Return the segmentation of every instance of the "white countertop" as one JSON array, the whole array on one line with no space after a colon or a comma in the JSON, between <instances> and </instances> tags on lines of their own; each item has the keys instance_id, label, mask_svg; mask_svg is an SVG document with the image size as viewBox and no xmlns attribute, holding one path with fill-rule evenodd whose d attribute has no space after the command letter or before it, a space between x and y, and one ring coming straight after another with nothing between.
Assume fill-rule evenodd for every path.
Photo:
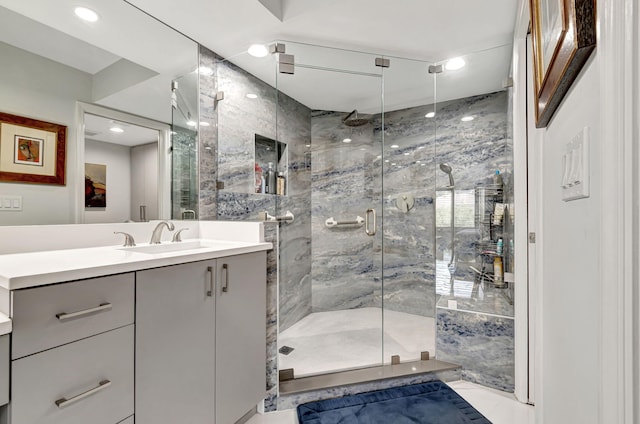
<instances>
[{"instance_id":1,"label":"white countertop","mask_svg":"<svg viewBox=\"0 0 640 424\"><path fill-rule=\"evenodd\" d=\"M12 320L7 316L3 313L0 312L0 336L3 335L8 334L12 332Z\"/></svg>"},{"instance_id":2,"label":"white countertop","mask_svg":"<svg viewBox=\"0 0 640 424\"><path fill-rule=\"evenodd\" d=\"M184 246L194 245L192 249L154 253L146 253L138 251L145 244L130 248L119 246L108 246L0 255L0 288L11 290L120 273L196 261L267 250L272 248L272 243L210 240L183 240ZM179 245L164 241L161 246L169 248ZM3 322L0 318L0 335ZM195 244L201 244L197 248Z\"/></svg>"}]
</instances>

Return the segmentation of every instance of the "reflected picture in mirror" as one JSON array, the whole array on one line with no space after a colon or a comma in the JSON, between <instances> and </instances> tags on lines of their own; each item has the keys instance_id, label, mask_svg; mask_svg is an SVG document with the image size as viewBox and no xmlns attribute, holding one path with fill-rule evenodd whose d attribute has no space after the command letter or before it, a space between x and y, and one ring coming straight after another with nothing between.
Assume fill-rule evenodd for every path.
<instances>
[{"instance_id":1,"label":"reflected picture in mirror","mask_svg":"<svg viewBox=\"0 0 640 424\"><path fill-rule=\"evenodd\" d=\"M100 21L93 23L81 22L74 13L75 3L69 0L55 1L36 0L27 2L0 2L0 94L0 110L11 114L50 122L66 127L66 185L46 187L32 184L28 186L18 181L0 182L0 189L4 194L23 196L23 211L3 215L0 225L58 224L138 221L140 205L147 206L147 220L156 217L171 218L171 153L161 157L158 142L164 140L166 153L170 144L171 131L178 133L186 130L195 135L198 129L187 126L188 115L197 121L197 87L198 47L196 43L126 2L106 0L86 0L83 5L96 11ZM154 190L159 206L154 208L151 201L134 199L135 183L120 193L119 184L110 180L123 175L108 163L109 203L100 210L95 206L85 211L84 163L106 163L100 159L89 159L98 143L111 143L110 150L121 150L114 141L96 140L89 117L85 122L85 105L100 106L109 110L154 122L155 135L146 138L145 144L155 143L156 186ZM16 160L23 167L36 168L37 140L25 140ZM175 113L172 103L172 82L180 80L179 107L186 117ZM143 177L136 178L133 174L148 168L142 163L135 163L135 156L132 152L129 174L133 176L131 183ZM198 186L184 177L183 184L191 188L190 200ZM122 134L113 133L113 137L125 138L132 126ZM196 206L189 202L184 208L193 210ZM195 155L189 155L186 160L195 161ZM47 156L45 148L43 159L46 167ZM128 196L128 202L117 200Z\"/></svg>"}]
</instances>

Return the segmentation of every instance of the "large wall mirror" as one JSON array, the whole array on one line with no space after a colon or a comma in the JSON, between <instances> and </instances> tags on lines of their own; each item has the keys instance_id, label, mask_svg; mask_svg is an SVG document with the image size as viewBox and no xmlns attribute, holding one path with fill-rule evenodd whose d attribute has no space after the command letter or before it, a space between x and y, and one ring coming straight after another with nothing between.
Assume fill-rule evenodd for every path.
<instances>
[{"instance_id":1,"label":"large wall mirror","mask_svg":"<svg viewBox=\"0 0 640 424\"><path fill-rule=\"evenodd\" d=\"M70 0L31 0L27 2L0 1L0 111L11 114L67 126L66 181L64 186L0 182L0 195L21 196L23 210L0 212L0 225L23 225L137 221L141 219L140 206L147 206L146 219L171 217L171 139L173 134L188 134L187 143L192 146L197 133L188 121L197 121L197 84L187 84L197 79L198 47L196 43L125 2L109 0L86 0L81 4L96 11L99 19L94 22L83 21L73 14L78 2ZM107 200L105 208L97 201L85 208L85 163L106 165L106 181L96 183L101 188L106 182ZM149 152L154 152L158 186L150 190L158 194L139 201L135 195L141 190L135 185L146 178L142 171L149 168ZM129 182L123 181L123 168L128 166ZM110 133L112 127L120 127L124 132L119 135ZM114 163L114 156L126 157L125 161ZM181 157L182 167L189 168L189 164ZM185 156L187 160L195 160L195 154ZM188 188L195 182L182 181Z\"/></svg>"}]
</instances>

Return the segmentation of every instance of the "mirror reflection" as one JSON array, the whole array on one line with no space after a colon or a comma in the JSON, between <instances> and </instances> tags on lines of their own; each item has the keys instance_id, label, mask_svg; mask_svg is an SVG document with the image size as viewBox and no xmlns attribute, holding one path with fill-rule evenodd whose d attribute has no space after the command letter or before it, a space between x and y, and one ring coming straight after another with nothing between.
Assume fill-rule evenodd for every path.
<instances>
[{"instance_id":1,"label":"mirror reflection","mask_svg":"<svg viewBox=\"0 0 640 424\"><path fill-rule=\"evenodd\" d=\"M2 0L0 4L0 94L0 110L7 113L64 125L67 129L66 181L64 186L0 182L0 189L4 194L22 196L23 211L0 214L0 225L64 224L86 222L115 222L140 219L140 202L125 193L137 191L132 184L120 191L115 188L124 184L111 178L122 177L122 173L106 171L110 199L130 197L130 202L108 202L103 210L86 210L84 194L84 162L91 162L97 146L105 147L105 140L97 140L92 127L96 120L85 114L80 104L97 105L155 122L158 127L166 126L168 136L171 125L175 134L189 134L190 143L181 139L193 151L197 127L190 126L189 121L197 118L197 44L127 3L104 0L86 0L83 5L96 11L99 19L95 22L82 21L74 13L75 3L69 0L17 2ZM160 168L160 183L153 188L159 199L171 199L170 156L164 159L157 143L160 138L157 129L143 138L156 143L155 165ZM194 209L189 201L177 204L177 211L147 205L146 218L169 217L182 209ZM134 157L130 167L132 176L146 165ZM172 89L172 81L181 81L179 93ZM194 183L185 178L182 183L191 189ZM193 154L188 154L188 160L193 160Z\"/></svg>"}]
</instances>

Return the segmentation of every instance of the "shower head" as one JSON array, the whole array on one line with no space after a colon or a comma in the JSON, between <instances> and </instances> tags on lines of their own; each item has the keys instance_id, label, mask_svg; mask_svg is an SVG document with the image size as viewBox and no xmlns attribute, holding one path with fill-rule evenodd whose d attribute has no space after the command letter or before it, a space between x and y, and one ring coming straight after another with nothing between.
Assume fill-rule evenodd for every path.
<instances>
[{"instance_id":1,"label":"shower head","mask_svg":"<svg viewBox=\"0 0 640 424\"><path fill-rule=\"evenodd\" d=\"M454 180L452 174L452 167L445 163L440 163L439 166L442 171L447 174L448 174L449 178L450 187L453 188L454 186Z\"/></svg>"},{"instance_id":2,"label":"shower head","mask_svg":"<svg viewBox=\"0 0 640 424\"><path fill-rule=\"evenodd\" d=\"M355 109L350 113L343 119L343 123L348 126L352 127L356 127L364 125L368 123L370 119L362 118L358 118L358 113Z\"/></svg>"}]
</instances>

